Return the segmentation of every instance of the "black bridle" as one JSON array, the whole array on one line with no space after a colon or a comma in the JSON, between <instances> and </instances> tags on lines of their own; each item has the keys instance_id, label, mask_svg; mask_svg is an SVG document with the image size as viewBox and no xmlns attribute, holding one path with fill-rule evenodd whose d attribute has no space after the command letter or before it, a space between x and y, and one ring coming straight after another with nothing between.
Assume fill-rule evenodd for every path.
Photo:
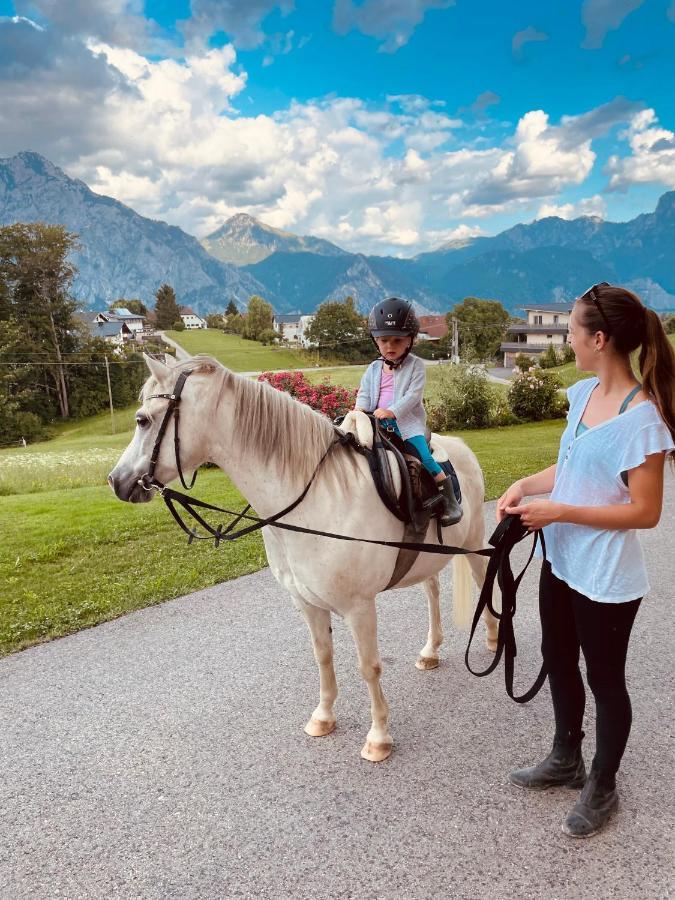
<instances>
[{"instance_id":1,"label":"black bridle","mask_svg":"<svg viewBox=\"0 0 675 900\"><path fill-rule=\"evenodd\" d=\"M188 377L192 374L192 369L180 373L178 377L172 393L166 393L154 394L144 397L144 401L152 399L165 399L169 401L155 441L148 470L137 482L146 490L158 489L160 493L166 488L163 484L155 479L154 474L159 456L161 444L165 433L172 416L174 417L174 448L177 468L181 483L186 490L191 490L195 483L197 474L197 469L193 474L191 482L187 484L183 475L180 458L179 425L179 406L183 388Z\"/></svg>"},{"instance_id":2,"label":"black bridle","mask_svg":"<svg viewBox=\"0 0 675 900\"><path fill-rule=\"evenodd\" d=\"M169 401L155 441L148 470L137 482L146 490L158 492L177 523L188 536L188 545L195 540L213 540L216 547L223 541L233 541L267 526L289 531L340 540L441 555L481 555L489 558L488 568L475 613L465 657L465 664L472 674L482 678L496 669L503 653L505 658L505 682L508 695L518 703L527 702L538 693L547 675L545 663L531 688L524 694L516 697L513 692L514 661L517 652L513 621L516 610L517 590L533 557L537 541L540 540L545 559L546 553L543 532L536 530L529 558L520 574L514 578L510 563L510 554L514 546L531 533L516 515L507 515L499 524L488 541L492 547L476 550L440 544L388 541L353 537L294 525L278 521L304 501L323 464L337 445L350 446L360 452L364 452L351 435L335 429L335 437L322 456L306 486L297 498L281 511L265 518L249 514L250 503L239 513L190 497L159 482L154 475L162 441L172 416L175 422L174 448L178 473L183 487L189 491L196 481L197 469L193 475L190 485L186 484L181 468L179 433L179 406L184 385L193 370L181 372L171 393L153 394L143 400L164 399ZM486 608L499 622L497 645L494 659L484 671L475 671L470 667L469 656L472 640L481 615ZM222 524L214 528L195 508L223 512L235 518L224 530ZM183 521L176 505L180 505L208 534L203 536ZM502 611L495 610L492 596L496 579L502 593ZM235 527L242 519L254 523L235 531Z\"/></svg>"}]
</instances>

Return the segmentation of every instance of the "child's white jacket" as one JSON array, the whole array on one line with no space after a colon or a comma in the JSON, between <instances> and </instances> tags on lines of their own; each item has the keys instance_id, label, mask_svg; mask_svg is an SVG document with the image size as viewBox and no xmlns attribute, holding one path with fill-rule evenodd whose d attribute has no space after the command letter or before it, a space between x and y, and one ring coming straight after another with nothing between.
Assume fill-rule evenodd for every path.
<instances>
[{"instance_id":1,"label":"child's white jacket","mask_svg":"<svg viewBox=\"0 0 675 900\"><path fill-rule=\"evenodd\" d=\"M425 434L426 415L423 403L423 396L426 378L425 366L421 359L410 353L398 369L394 369L394 402L389 407L394 414L403 439ZM356 400L356 407L372 413L376 408L379 396L383 359L377 359L369 366L362 378Z\"/></svg>"}]
</instances>

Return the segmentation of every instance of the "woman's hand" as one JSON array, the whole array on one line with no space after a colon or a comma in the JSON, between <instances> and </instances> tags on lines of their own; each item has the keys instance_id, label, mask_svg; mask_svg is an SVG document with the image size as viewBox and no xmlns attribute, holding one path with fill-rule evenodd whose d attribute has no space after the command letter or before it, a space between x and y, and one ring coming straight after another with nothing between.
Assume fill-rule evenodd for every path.
<instances>
[{"instance_id":1,"label":"woman's hand","mask_svg":"<svg viewBox=\"0 0 675 900\"><path fill-rule=\"evenodd\" d=\"M391 410L379 408L374 411L373 415L377 419L395 419L396 417Z\"/></svg>"},{"instance_id":2,"label":"woman's hand","mask_svg":"<svg viewBox=\"0 0 675 900\"><path fill-rule=\"evenodd\" d=\"M497 522L501 522L506 514L506 508L510 506L517 506L522 501L524 494L520 481L517 481L509 487L505 493L501 496L497 502L496 513Z\"/></svg>"},{"instance_id":3,"label":"woman's hand","mask_svg":"<svg viewBox=\"0 0 675 900\"><path fill-rule=\"evenodd\" d=\"M533 531L557 521L562 521L564 505L551 500L541 499L536 499L522 505L515 503L507 505L504 510L504 514L511 514L520 515L521 521L529 530Z\"/></svg>"}]
</instances>

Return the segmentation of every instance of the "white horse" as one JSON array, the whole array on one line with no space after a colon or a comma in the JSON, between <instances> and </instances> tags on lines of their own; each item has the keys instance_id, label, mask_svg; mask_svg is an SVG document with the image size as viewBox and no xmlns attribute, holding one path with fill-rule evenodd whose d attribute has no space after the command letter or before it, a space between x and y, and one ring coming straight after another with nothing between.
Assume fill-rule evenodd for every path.
<instances>
[{"instance_id":1,"label":"white horse","mask_svg":"<svg viewBox=\"0 0 675 900\"><path fill-rule=\"evenodd\" d=\"M267 384L237 375L209 357L197 357L171 367L146 357L151 374L144 387L134 436L107 480L118 497L124 501L143 502L153 496L137 482L146 471L168 400L144 399L155 393L170 393L180 372L191 369L182 394L179 429L181 465L187 472L208 461L222 468L262 518L284 509L301 493L336 434L327 418ZM389 757L393 741L388 729L388 705L380 685L381 665L377 641L376 596L389 583L397 558L397 549L337 540L266 527L262 531L270 568L277 581L287 589L308 624L320 677L319 703L304 729L309 736L324 736L336 727L334 704L338 693L333 663L332 612L346 620L355 640L361 673L370 692L372 721L361 756L375 763ZM362 538L401 541L403 526L379 500L366 460L351 449L338 445L330 451L305 499L283 521L292 524ZM449 437L436 438L449 453L462 487L464 518L443 532L446 543L475 550L484 546L484 479L474 454L460 439ZM397 587L423 583L428 601L429 631L416 666L421 669L436 668L443 639L439 600L439 573L451 557L421 553ZM468 619L472 611L471 574L480 589L488 562L484 556L453 556L453 593L455 621ZM174 419L163 438L155 476L165 484L177 476L174 449ZM496 650L497 620L488 613L485 617L488 649ZM432 521L426 540L436 543L435 525Z\"/></svg>"}]
</instances>

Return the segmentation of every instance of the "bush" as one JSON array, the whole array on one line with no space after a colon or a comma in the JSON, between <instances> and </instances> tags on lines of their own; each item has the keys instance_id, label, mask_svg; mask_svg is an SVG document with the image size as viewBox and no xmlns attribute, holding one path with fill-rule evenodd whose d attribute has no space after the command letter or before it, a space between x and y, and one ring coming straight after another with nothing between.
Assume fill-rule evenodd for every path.
<instances>
[{"instance_id":1,"label":"bush","mask_svg":"<svg viewBox=\"0 0 675 900\"><path fill-rule=\"evenodd\" d=\"M561 364L561 360L554 346L550 344L544 353L539 356L538 365L543 369L554 368Z\"/></svg>"},{"instance_id":2,"label":"bush","mask_svg":"<svg viewBox=\"0 0 675 900\"><path fill-rule=\"evenodd\" d=\"M535 365L536 363L534 359L526 354L521 352L516 355L514 362L514 367L520 370L521 372L526 371L531 367Z\"/></svg>"},{"instance_id":3,"label":"bush","mask_svg":"<svg viewBox=\"0 0 675 900\"><path fill-rule=\"evenodd\" d=\"M481 367L455 365L443 368L443 373L439 382L439 400L430 406L428 412L429 426L434 430L449 430L465 428L477 428L488 427L492 422L492 413L496 403L496 396L485 372Z\"/></svg>"},{"instance_id":4,"label":"bush","mask_svg":"<svg viewBox=\"0 0 675 900\"><path fill-rule=\"evenodd\" d=\"M519 418L526 421L536 421L558 417L563 414L564 402L558 393L560 382L556 375L532 366L527 371L517 374L514 378L508 392L508 402L512 413Z\"/></svg>"},{"instance_id":5,"label":"bush","mask_svg":"<svg viewBox=\"0 0 675 900\"><path fill-rule=\"evenodd\" d=\"M273 329L265 329L260 333L258 337L258 341L264 345L271 345L276 343L279 338L279 334Z\"/></svg>"},{"instance_id":6,"label":"bush","mask_svg":"<svg viewBox=\"0 0 675 900\"><path fill-rule=\"evenodd\" d=\"M293 372L288 371L275 373L267 372L261 374L257 380L267 382L274 388L288 393L296 399L332 419L339 415L343 415L354 407L357 391L334 385L327 380L314 385L308 381L302 372L297 371Z\"/></svg>"},{"instance_id":7,"label":"bush","mask_svg":"<svg viewBox=\"0 0 675 900\"><path fill-rule=\"evenodd\" d=\"M178 319L173 323L172 328L173 330L178 331L184 331L185 329L185 325L182 319Z\"/></svg>"},{"instance_id":8,"label":"bush","mask_svg":"<svg viewBox=\"0 0 675 900\"><path fill-rule=\"evenodd\" d=\"M571 362L575 360L575 355L571 345L567 342L562 345L561 356L563 364Z\"/></svg>"}]
</instances>

